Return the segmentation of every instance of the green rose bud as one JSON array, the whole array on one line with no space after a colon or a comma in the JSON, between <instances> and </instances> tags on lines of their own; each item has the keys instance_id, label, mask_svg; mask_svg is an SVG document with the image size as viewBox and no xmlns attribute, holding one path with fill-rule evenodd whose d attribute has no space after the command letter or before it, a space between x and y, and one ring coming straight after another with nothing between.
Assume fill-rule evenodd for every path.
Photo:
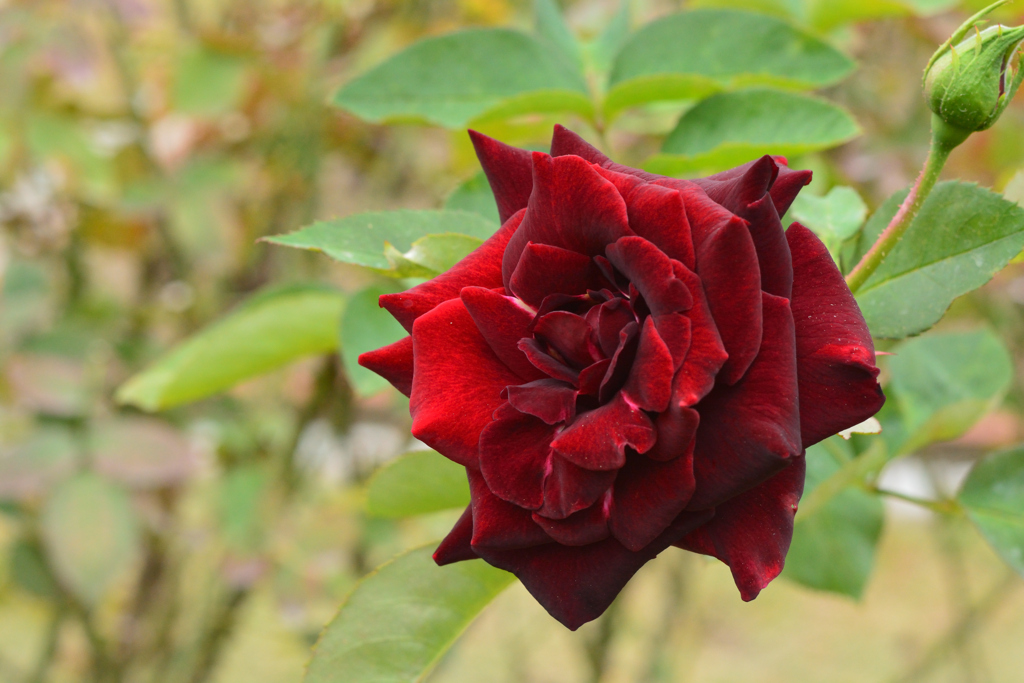
<instances>
[{"instance_id":1,"label":"green rose bud","mask_svg":"<svg viewBox=\"0 0 1024 683\"><path fill-rule=\"evenodd\" d=\"M1008 105L1021 83L1022 77L1017 50L1024 38L1024 27L993 26L982 31L978 28L985 16L1008 0L1002 0L969 18L933 56L925 70L924 83L925 96L931 109L942 121L965 135L971 132L984 130L992 126Z\"/></svg>"}]
</instances>

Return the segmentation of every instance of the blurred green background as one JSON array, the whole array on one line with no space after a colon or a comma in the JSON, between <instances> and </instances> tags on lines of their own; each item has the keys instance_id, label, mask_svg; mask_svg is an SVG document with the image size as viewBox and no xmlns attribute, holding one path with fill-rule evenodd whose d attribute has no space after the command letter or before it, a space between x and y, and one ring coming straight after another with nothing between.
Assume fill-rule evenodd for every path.
<instances>
[{"instance_id":1,"label":"blurred green background","mask_svg":"<svg viewBox=\"0 0 1024 683\"><path fill-rule=\"evenodd\" d=\"M205 400L151 415L114 400L115 389L153 360L264 287L319 282L351 294L388 282L365 270L257 241L313 222L366 210L435 208L479 169L465 133L420 125L370 125L328 103L338 87L419 38L470 26L530 26L533 9L523 0L0 0L0 681L110 681L280 683L300 680L313 643L355 581L398 551L440 538L457 516L447 512L394 522L365 515L365 482L377 466L412 447L406 401L393 390L356 392L335 352L339 307L312 305L329 339L306 358ZM974 530L915 507L890 504L870 581L860 601L778 579L752 604L741 603L726 566L675 551L644 567L606 617L571 634L548 617L517 583L492 604L430 677L431 681L615 682L1020 681L1024 667L1024 590ZM695 2L636 0L631 6L634 25L689 7L736 7L773 13L812 31L858 60L853 76L822 93L852 111L865 135L834 150L790 160L816 173L810 192L822 195L834 185L854 186L872 209L914 179L928 146L928 113L920 94L920 73L929 55L979 3L932 0L726 0ZM1024 345L1024 267L1013 264L985 288L957 301L942 328L953 330L985 324L997 331L1017 362L1009 397L962 437L894 462L882 476L887 488L926 498L951 493L978 455L1021 440L1020 362ZM1024 197L1024 101L1018 101L989 132L974 136L954 154L945 174ZM674 124L681 107L656 105L628 110L606 141L618 162L639 166ZM543 145L556 121L590 134L584 121L535 114L479 127L515 145ZM584 38L597 36L619 10L618 1L576 0L563 4L568 24ZM283 317L248 334L285 336L294 321ZM1001 19L1024 22L1024 10L1010 7Z\"/></svg>"}]
</instances>

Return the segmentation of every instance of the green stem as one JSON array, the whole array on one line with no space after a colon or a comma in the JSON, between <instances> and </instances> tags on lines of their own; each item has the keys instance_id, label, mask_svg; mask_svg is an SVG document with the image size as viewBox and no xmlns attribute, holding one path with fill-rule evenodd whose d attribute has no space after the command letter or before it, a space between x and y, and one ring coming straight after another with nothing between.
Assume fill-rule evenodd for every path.
<instances>
[{"instance_id":1,"label":"green stem","mask_svg":"<svg viewBox=\"0 0 1024 683\"><path fill-rule=\"evenodd\" d=\"M969 136L971 132L952 127L933 114L931 147L923 168L915 184L892 220L873 245L847 277L846 281L851 291L855 293L872 275L900 241L934 187L951 152Z\"/></svg>"},{"instance_id":2,"label":"green stem","mask_svg":"<svg viewBox=\"0 0 1024 683\"><path fill-rule=\"evenodd\" d=\"M930 500L912 496L880 488L876 486L873 486L868 489L876 494L902 500L944 515L958 514L961 510L958 504L953 500Z\"/></svg>"}]
</instances>

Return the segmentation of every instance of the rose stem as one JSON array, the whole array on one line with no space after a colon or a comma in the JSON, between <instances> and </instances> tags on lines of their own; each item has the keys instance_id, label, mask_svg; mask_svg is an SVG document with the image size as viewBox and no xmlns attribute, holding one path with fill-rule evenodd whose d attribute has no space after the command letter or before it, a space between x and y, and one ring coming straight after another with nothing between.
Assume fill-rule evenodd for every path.
<instances>
[{"instance_id":1,"label":"rose stem","mask_svg":"<svg viewBox=\"0 0 1024 683\"><path fill-rule=\"evenodd\" d=\"M931 146L923 168L915 184L890 223L880 235L870 249L845 279L850 290L855 293L870 277L900 241L934 187L951 152L970 135L970 132L950 126L933 113Z\"/></svg>"}]
</instances>

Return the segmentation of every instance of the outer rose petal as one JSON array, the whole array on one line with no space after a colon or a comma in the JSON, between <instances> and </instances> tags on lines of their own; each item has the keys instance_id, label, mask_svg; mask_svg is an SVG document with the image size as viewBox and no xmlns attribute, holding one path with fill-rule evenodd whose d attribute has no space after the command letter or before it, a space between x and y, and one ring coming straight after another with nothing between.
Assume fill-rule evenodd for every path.
<instances>
[{"instance_id":1,"label":"outer rose petal","mask_svg":"<svg viewBox=\"0 0 1024 683\"><path fill-rule=\"evenodd\" d=\"M800 190L812 181L812 172L808 170L792 170L787 167L787 163L784 157L774 157L781 164L779 176L769 192L772 197L773 202L780 216L785 216Z\"/></svg>"},{"instance_id":2,"label":"outer rose petal","mask_svg":"<svg viewBox=\"0 0 1024 683\"><path fill-rule=\"evenodd\" d=\"M688 509L710 508L758 484L788 465L790 458L802 454L794 329L788 300L763 293L765 335L759 354L744 378L734 386L716 385L715 390L696 407L700 418L694 462L697 487Z\"/></svg>"},{"instance_id":3,"label":"outer rose petal","mask_svg":"<svg viewBox=\"0 0 1024 683\"><path fill-rule=\"evenodd\" d=\"M783 470L758 486L718 506L714 518L685 537L675 545L687 550L714 556L729 565L743 601L750 601L781 572L792 538L794 518L804 485L805 473L805 459L799 456Z\"/></svg>"},{"instance_id":4,"label":"outer rose petal","mask_svg":"<svg viewBox=\"0 0 1024 683\"><path fill-rule=\"evenodd\" d=\"M743 217L741 213L748 206L764 197L772 186L779 174L778 166L772 157L767 155L746 164L706 178L696 179L692 181L702 188L712 200L734 213Z\"/></svg>"},{"instance_id":5,"label":"outer rose petal","mask_svg":"<svg viewBox=\"0 0 1024 683\"><path fill-rule=\"evenodd\" d=\"M481 557L481 550L513 550L551 543L551 539L544 530L533 522L530 512L499 498L488 489L482 475L474 470L467 469L472 502L473 532L471 547Z\"/></svg>"},{"instance_id":6,"label":"outer rose petal","mask_svg":"<svg viewBox=\"0 0 1024 683\"><path fill-rule=\"evenodd\" d=\"M533 156L534 166L533 190L524 219L515 239L510 240L503 256L502 267L503 282L509 282L526 246L530 242L559 247L590 256L602 255L607 245L622 237L631 235L625 203L614 185L597 173L589 163L578 157L570 156L554 158L536 151Z\"/></svg>"},{"instance_id":7,"label":"outer rose petal","mask_svg":"<svg viewBox=\"0 0 1024 683\"><path fill-rule=\"evenodd\" d=\"M829 436L866 420L882 407L885 397L876 379L879 371L875 364L874 347L868 328L853 297L825 247L813 233L795 222L786 233L794 258L795 279L792 303L796 332L800 401L800 414L802 441L805 448Z\"/></svg>"},{"instance_id":8,"label":"outer rose petal","mask_svg":"<svg viewBox=\"0 0 1024 683\"><path fill-rule=\"evenodd\" d=\"M484 548L475 548L478 554L490 564L514 573L528 590L553 617L572 630L597 617L604 612L635 572L672 543L711 517L712 511L700 513L682 513L666 531L639 552L631 552L613 538L581 547L571 547L553 543L544 546L508 551L496 551Z\"/></svg>"},{"instance_id":9,"label":"outer rose petal","mask_svg":"<svg viewBox=\"0 0 1024 683\"><path fill-rule=\"evenodd\" d=\"M658 246L666 255L679 261L692 270L695 266L695 257L690 228L680 193L676 190L651 184L642 184L626 195L630 227L634 232Z\"/></svg>"},{"instance_id":10,"label":"outer rose petal","mask_svg":"<svg viewBox=\"0 0 1024 683\"><path fill-rule=\"evenodd\" d=\"M532 188L532 157L529 151L507 145L470 129L468 132L484 172L487 177L498 207L499 218L502 223L518 211L526 207Z\"/></svg>"},{"instance_id":11,"label":"outer rose petal","mask_svg":"<svg viewBox=\"0 0 1024 683\"><path fill-rule=\"evenodd\" d=\"M411 336L407 336L399 341L376 350L360 354L358 360L359 364L383 377L402 393L407 396L411 395L414 369L413 358L413 344Z\"/></svg>"},{"instance_id":12,"label":"outer rose petal","mask_svg":"<svg viewBox=\"0 0 1024 683\"><path fill-rule=\"evenodd\" d=\"M442 302L458 297L463 287L478 286L490 289L502 287L501 268L502 256L511 237L520 226L524 213L520 213L513 216L492 236L449 270L428 281L401 293L380 296L380 305L387 310L410 332L416 319Z\"/></svg>"},{"instance_id":13,"label":"outer rose petal","mask_svg":"<svg viewBox=\"0 0 1024 683\"><path fill-rule=\"evenodd\" d=\"M441 542L433 555L436 564L442 566L453 563L478 558L470 544L473 532L472 505L466 507L466 509L447 536Z\"/></svg>"},{"instance_id":14,"label":"outer rose petal","mask_svg":"<svg viewBox=\"0 0 1024 683\"><path fill-rule=\"evenodd\" d=\"M518 348L518 344L521 339L529 336L528 329L534 315L512 299L492 290L479 287L466 287L461 291L460 296L466 308L472 317L479 331L497 357L511 370L525 381L529 382L546 376L535 368Z\"/></svg>"},{"instance_id":15,"label":"outer rose petal","mask_svg":"<svg viewBox=\"0 0 1024 683\"><path fill-rule=\"evenodd\" d=\"M462 301L454 299L441 304L418 319L413 327L414 369L410 406L413 421L412 434L458 464L476 468L479 460L478 446L481 430L491 422L493 412L505 402L500 395L506 386L521 383L521 379L501 362L481 335Z\"/></svg>"}]
</instances>

